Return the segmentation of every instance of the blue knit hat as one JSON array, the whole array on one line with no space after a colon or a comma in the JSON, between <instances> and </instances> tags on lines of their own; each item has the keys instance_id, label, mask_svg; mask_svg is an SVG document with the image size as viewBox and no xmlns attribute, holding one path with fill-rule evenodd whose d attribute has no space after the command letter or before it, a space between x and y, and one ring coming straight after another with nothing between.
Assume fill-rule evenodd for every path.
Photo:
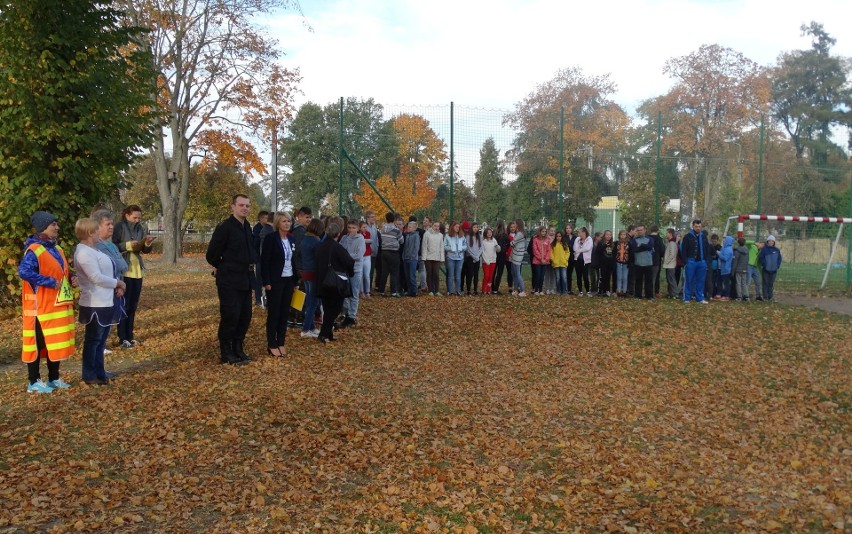
<instances>
[{"instance_id":1,"label":"blue knit hat","mask_svg":"<svg viewBox=\"0 0 852 534\"><path fill-rule=\"evenodd\" d=\"M42 233L49 225L58 220L57 217L50 213L45 211L36 211L31 217L31 221L32 225L37 233Z\"/></svg>"}]
</instances>

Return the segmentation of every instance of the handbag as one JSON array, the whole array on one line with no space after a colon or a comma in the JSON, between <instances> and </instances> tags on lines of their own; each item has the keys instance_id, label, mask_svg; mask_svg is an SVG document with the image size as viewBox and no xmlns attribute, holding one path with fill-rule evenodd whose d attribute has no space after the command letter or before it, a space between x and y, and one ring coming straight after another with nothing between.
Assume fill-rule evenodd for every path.
<instances>
[{"instance_id":1,"label":"handbag","mask_svg":"<svg viewBox=\"0 0 852 534\"><path fill-rule=\"evenodd\" d=\"M322 287L325 293L337 296L340 298L348 298L352 297L352 291L348 276L346 274L335 271L332 267L329 260L328 268L322 283Z\"/></svg>"}]
</instances>

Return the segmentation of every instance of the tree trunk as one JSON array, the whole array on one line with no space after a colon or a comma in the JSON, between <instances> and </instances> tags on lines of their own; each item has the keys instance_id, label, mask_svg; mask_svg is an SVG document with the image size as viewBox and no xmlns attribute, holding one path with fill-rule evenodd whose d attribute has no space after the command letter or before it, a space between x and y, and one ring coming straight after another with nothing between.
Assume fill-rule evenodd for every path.
<instances>
[{"instance_id":1,"label":"tree trunk","mask_svg":"<svg viewBox=\"0 0 852 534\"><path fill-rule=\"evenodd\" d=\"M166 264L175 265L182 252L181 229L181 222L187 206L189 179L188 150L189 142L181 135L176 135L172 128L173 152L171 159L167 162L164 141L160 137L151 152L154 158L157 177L157 186L161 202L163 222L163 260Z\"/></svg>"}]
</instances>

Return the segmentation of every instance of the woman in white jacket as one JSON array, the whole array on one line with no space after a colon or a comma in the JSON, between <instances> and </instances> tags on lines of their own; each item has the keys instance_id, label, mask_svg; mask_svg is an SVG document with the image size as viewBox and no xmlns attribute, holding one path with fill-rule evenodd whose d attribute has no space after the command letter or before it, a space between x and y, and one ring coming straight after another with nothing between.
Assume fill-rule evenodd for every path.
<instances>
[{"instance_id":1,"label":"woman in white jacket","mask_svg":"<svg viewBox=\"0 0 852 534\"><path fill-rule=\"evenodd\" d=\"M425 264L427 285L430 296L441 296L439 289L439 280L440 268L445 258L444 241L444 237L440 230L440 223L436 221L424 233L421 245L421 256Z\"/></svg>"},{"instance_id":2,"label":"woman in white jacket","mask_svg":"<svg viewBox=\"0 0 852 534\"><path fill-rule=\"evenodd\" d=\"M88 384L107 385L109 381L104 366L104 351L110 327L118 323L123 311L119 300L113 297L123 295L126 288L125 282L116 278L114 261L94 247L99 240L98 233L98 223L94 219L84 218L76 222L75 229L76 236L80 243L75 249L74 258L79 286L81 290L79 305L79 322L86 325L82 357L82 380Z\"/></svg>"},{"instance_id":3,"label":"woman in white jacket","mask_svg":"<svg viewBox=\"0 0 852 534\"><path fill-rule=\"evenodd\" d=\"M578 295L582 297L584 284L586 289L586 295L590 297L593 296L590 289L589 274L588 269L591 262L591 255L594 243L592 238L589 235L587 229L584 227L579 230L579 236L575 241L574 247L575 269L577 275Z\"/></svg>"}]
</instances>

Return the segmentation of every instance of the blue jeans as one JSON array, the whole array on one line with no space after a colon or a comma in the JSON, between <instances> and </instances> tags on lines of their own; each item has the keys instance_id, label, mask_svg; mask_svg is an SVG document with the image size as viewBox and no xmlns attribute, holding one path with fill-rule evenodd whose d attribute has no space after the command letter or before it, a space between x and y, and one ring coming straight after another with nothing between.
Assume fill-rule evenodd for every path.
<instances>
[{"instance_id":1,"label":"blue jeans","mask_svg":"<svg viewBox=\"0 0 852 534\"><path fill-rule=\"evenodd\" d=\"M302 331L311 331L315 329L314 320L314 316L319 302L316 294L317 284L316 280L305 280L304 284L306 296L305 297L305 303L303 307L304 318L303 320Z\"/></svg>"},{"instance_id":2,"label":"blue jeans","mask_svg":"<svg viewBox=\"0 0 852 534\"><path fill-rule=\"evenodd\" d=\"M748 272L746 280L746 284L750 284L753 279L755 287L754 296L756 298L761 298L762 295L761 290L761 282L758 274L759 270L757 266L748 265Z\"/></svg>"},{"instance_id":3,"label":"blue jeans","mask_svg":"<svg viewBox=\"0 0 852 534\"><path fill-rule=\"evenodd\" d=\"M404 267L407 279L407 294L410 296L416 296L418 289L417 279L418 275L418 262L417 258L412 260L404 260Z\"/></svg>"},{"instance_id":4,"label":"blue jeans","mask_svg":"<svg viewBox=\"0 0 852 534\"><path fill-rule=\"evenodd\" d=\"M556 279L556 290L559 295L567 294L567 267L558 267L554 268Z\"/></svg>"},{"instance_id":5,"label":"blue jeans","mask_svg":"<svg viewBox=\"0 0 852 534\"><path fill-rule=\"evenodd\" d=\"M447 288L448 294L459 294L461 291L461 274L463 262L463 259L446 259L446 267L447 271L446 275L447 279Z\"/></svg>"},{"instance_id":6,"label":"blue jeans","mask_svg":"<svg viewBox=\"0 0 852 534\"><path fill-rule=\"evenodd\" d=\"M346 299L345 298L343 308L346 312L346 315L352 319L355 319L357 315L362 285L362 271L355 271L354 275L350 279L350 284L353 296Z\"/></svg>"},{"instance_id":7,"label":"blue jeans","mask_svg":"<svg viewBox=\"0 0 852 534\"><path fill-rule=\"evenodd\" d=\"M627 263L616 263L616 293L626 293L628 286L628 273L629 267Z\"/></svg>"},{"instance_id":8,"label":"blue jeans","mask_svg":"<svg viewBox=\"0 0 852 534\"><path fill-rule=\"evenodd\" d=\"M517 291L521 292L525 292L525 287L523 279L521 273L521 264L517 264L512 261L511 266L513 277L513 288Z\"/></svg>"},{"instance_id":9,"label":"blue jeans","mask_svg":"<svg viewBox=\"0 0 852 534\"><path fill-rule=\"evenodd\" d=\"M725 274L721 276L721 296L730 298L731 293L731 286L732 274Z\"/></svg>"},{"instance_id":10,"label":"blue jeans","mask_svg":"<svg viewBox=\"0 0 852 534\"><path fill-rule=\"evenodd\" d=\"M85 331L84 344L82 354L82 378L84 381L101 380L105 380L106 376L104 366L104 351L111 326L101 326L98 322L97 318L93 318L86 326Z\"/></svg>"},{"instance_id":11,"label":"blue jeans","mask_svg":"<svg viewBox=\"0 0 852 534\"><path fill-rule=\"evenodd\" d=\"M706 281L707 269L707 262L702 260L689 259L685 267L684 301L689 302L694 294L698 302L705 300L704 290Z\"/></svg>"},{"instance_id":12,"label":"blue jeans","mask_svg":"<svg viewBox=\"0 0 852 534\"><path fill-rule=\"evenodd\" d=\"M369 294L370 292L370 275L372 266L371 263L371 256L366 256L362 258L361 286L362 293Z\"/></svg>"}]
</instances>

